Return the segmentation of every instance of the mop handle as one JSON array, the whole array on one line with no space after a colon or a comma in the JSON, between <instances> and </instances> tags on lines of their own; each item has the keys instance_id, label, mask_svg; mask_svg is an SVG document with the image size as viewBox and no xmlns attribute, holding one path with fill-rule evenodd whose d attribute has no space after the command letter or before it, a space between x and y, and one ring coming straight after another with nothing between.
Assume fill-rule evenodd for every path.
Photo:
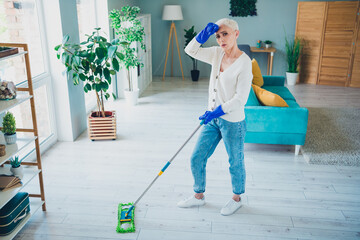
<instances>
[{"instance_id":1,"label":"mop handle","mask_svg":"<svg viewBox=\"0 0 360 240\"><path fill-rule=\"evenodd\" d=\"M190 136L184 143L171 159L170 159L160 171L158 174L146 189L141 195L135 202L132 206L130 211L130 208L128 211L129 213L132 209L140 200L146 193L151 187L154 183L163 173L168 167L178 154L183 148L190 140L193 136L200 128L203 124L204 121L203 120L200 124L194 131Z\"/></svg>"}]
</instances>

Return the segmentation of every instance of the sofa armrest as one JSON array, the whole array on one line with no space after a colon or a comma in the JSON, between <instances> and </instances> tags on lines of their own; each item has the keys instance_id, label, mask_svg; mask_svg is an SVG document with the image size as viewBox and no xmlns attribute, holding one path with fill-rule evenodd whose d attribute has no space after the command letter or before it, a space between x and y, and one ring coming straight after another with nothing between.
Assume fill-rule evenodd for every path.
<instances>
[{"instance_id":1,"label":"sofa armrest","mask_svg":"<svg viewBox=\"0 0 360 240\"><path fill-rule=\"evenodd\" d=\"M263 78L264 82L264 86L284 86L285 82L285 77L283 76L270 76L264 75Z\"/></svg>"},{"instance_id":2,"label":"sofa armrest","mask_svg":"<svg viewBox=\"0 0 360 240\"><path fill-rule=\"evenodd\" d=\"M308 109L297 107L295 108L283 107L255 106L245 106L245 112L248 131L257 132L289 133L295 133L306 134L307 130L308 120Z\"/></svg>"}]
</instances>

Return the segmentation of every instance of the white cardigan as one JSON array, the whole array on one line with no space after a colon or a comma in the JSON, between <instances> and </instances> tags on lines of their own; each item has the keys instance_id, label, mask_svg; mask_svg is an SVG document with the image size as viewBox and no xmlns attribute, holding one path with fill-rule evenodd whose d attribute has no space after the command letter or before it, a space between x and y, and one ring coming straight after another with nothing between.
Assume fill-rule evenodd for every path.
<instances>
[{"instance_id":1,"label":"white cardigan","mask_svg":"<svg viewBox=\"0 0 360 240\"><path fill-rule=\"evenodd\" d=\"M200 42L199 44L194 37L185 49L185 52L192 57L201 61L211 64L212 68L210 78L209 89L208 110L214 110L217 106L222 105L222 109L226 114L220 117L231 122L238 122L245 119L244 107L247 101L249 94L253 77L252 72L252 66L251 59L244 53L229 66L225 71L220 73L220 68L224 52L221 47L216 47L202 48Z\"/></svg>"}]
</instances>

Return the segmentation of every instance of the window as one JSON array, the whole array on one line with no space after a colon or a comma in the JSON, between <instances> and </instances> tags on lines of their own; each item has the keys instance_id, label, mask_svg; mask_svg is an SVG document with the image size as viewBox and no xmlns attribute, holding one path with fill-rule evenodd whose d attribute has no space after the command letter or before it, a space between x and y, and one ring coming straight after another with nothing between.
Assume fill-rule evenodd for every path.
<instances>
[{"instance_id":1,"label":"window","mask_svg":"<svg viewBox=\"0 0 360 240\"><path fill-rule=\"evenodd\" d=\"M0 0L0 42L27 43L29 48L29 56L31 64L31 72L33 77L45 72L41 37L37 11L35 0ZM26 79L25 74L24 76L25 70L24 64L17 64L17 61L23 61L19 58L8 60L6 69L11 69L11 65L14 68L11 73L16 72L16 79ZM6 75L7 73L3 71L2 75ZM0 69L4 69L2 65Z\"/></svg>"}]
</instances>

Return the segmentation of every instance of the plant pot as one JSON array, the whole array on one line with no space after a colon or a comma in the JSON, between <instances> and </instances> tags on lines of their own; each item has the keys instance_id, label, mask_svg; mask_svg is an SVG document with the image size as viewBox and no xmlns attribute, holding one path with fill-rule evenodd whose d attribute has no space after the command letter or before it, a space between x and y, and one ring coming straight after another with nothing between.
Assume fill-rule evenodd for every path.
<instances>
[{"instance_id":1,"label":"plant pot","mask_svg":"<svg viewBox=\"0 0 360 240\"><path fill-rule=\"evenodd\" d=\"M271 48L271 44L265 44L266 49L267 48Z\"/></svg>"},{"instance_id":2,"label":"plant pot","mask_svg":"<svg viewBox=\"0 0 360 240\"><path fill-rule=\"evenodd\" d=\"M10 171L12 172L14 176L19 177L21 180L23 177L23 167L21 164L20 166L16 168L10 167Z\"/></svg>"},{"instance_id":3,"label":"plant pot","mask_svg":"<svg viewBox=\"0 0 360 240\"><path fill-rule=\"evenodd\" d=\"M125 99L128 105L132 106L136 105L138 101L139 90L137 87L137 89L130 91L127 89L124 90L124 93Z\"/></svg>"},{"instance_id":4,"label":"plant pot","mask_svg":"<svg viewBox=\"0 0 360 240\"><path fill-rule=\"evenodd\" d=\"M92 141L97 140L110 140L108 139L115 140L116 138L116 118L115 111L105 111L105 117L99 116L98 111L95 111L90 114L88 118L88 135L89 137Z\"/></svg>"},{"instance_id":5,"label":"plant pot","mask_svg":"<svg viewBox=\"0 0 360 240\"><path fill-rule=\"evenodd\" d=\"M200 71L198 70L191 70L191 75L192 81L198 81L199 77L199 75Z\"/></svg>"},{"instance_id":6,"label":"plant pot","mask_svg":"<svg viewBox=\"0 0 360 240\"><path fill-rule=\"evenodd\" d=\"M286 77L288 86L289 85L295 85L297 81L299 73L294 73L286 72Z\"/></svg>"},{"instance_id":7,"label":"plant pot","mask_svg":"<svg viewBox=\"0 0 360 240\"><path fill-rule=\"evenodd\" d=\"M17 137L16 133L11 135L4 134L4 136L5 140L8 145L16 143Z\"/></svg>"}]
</instances>

